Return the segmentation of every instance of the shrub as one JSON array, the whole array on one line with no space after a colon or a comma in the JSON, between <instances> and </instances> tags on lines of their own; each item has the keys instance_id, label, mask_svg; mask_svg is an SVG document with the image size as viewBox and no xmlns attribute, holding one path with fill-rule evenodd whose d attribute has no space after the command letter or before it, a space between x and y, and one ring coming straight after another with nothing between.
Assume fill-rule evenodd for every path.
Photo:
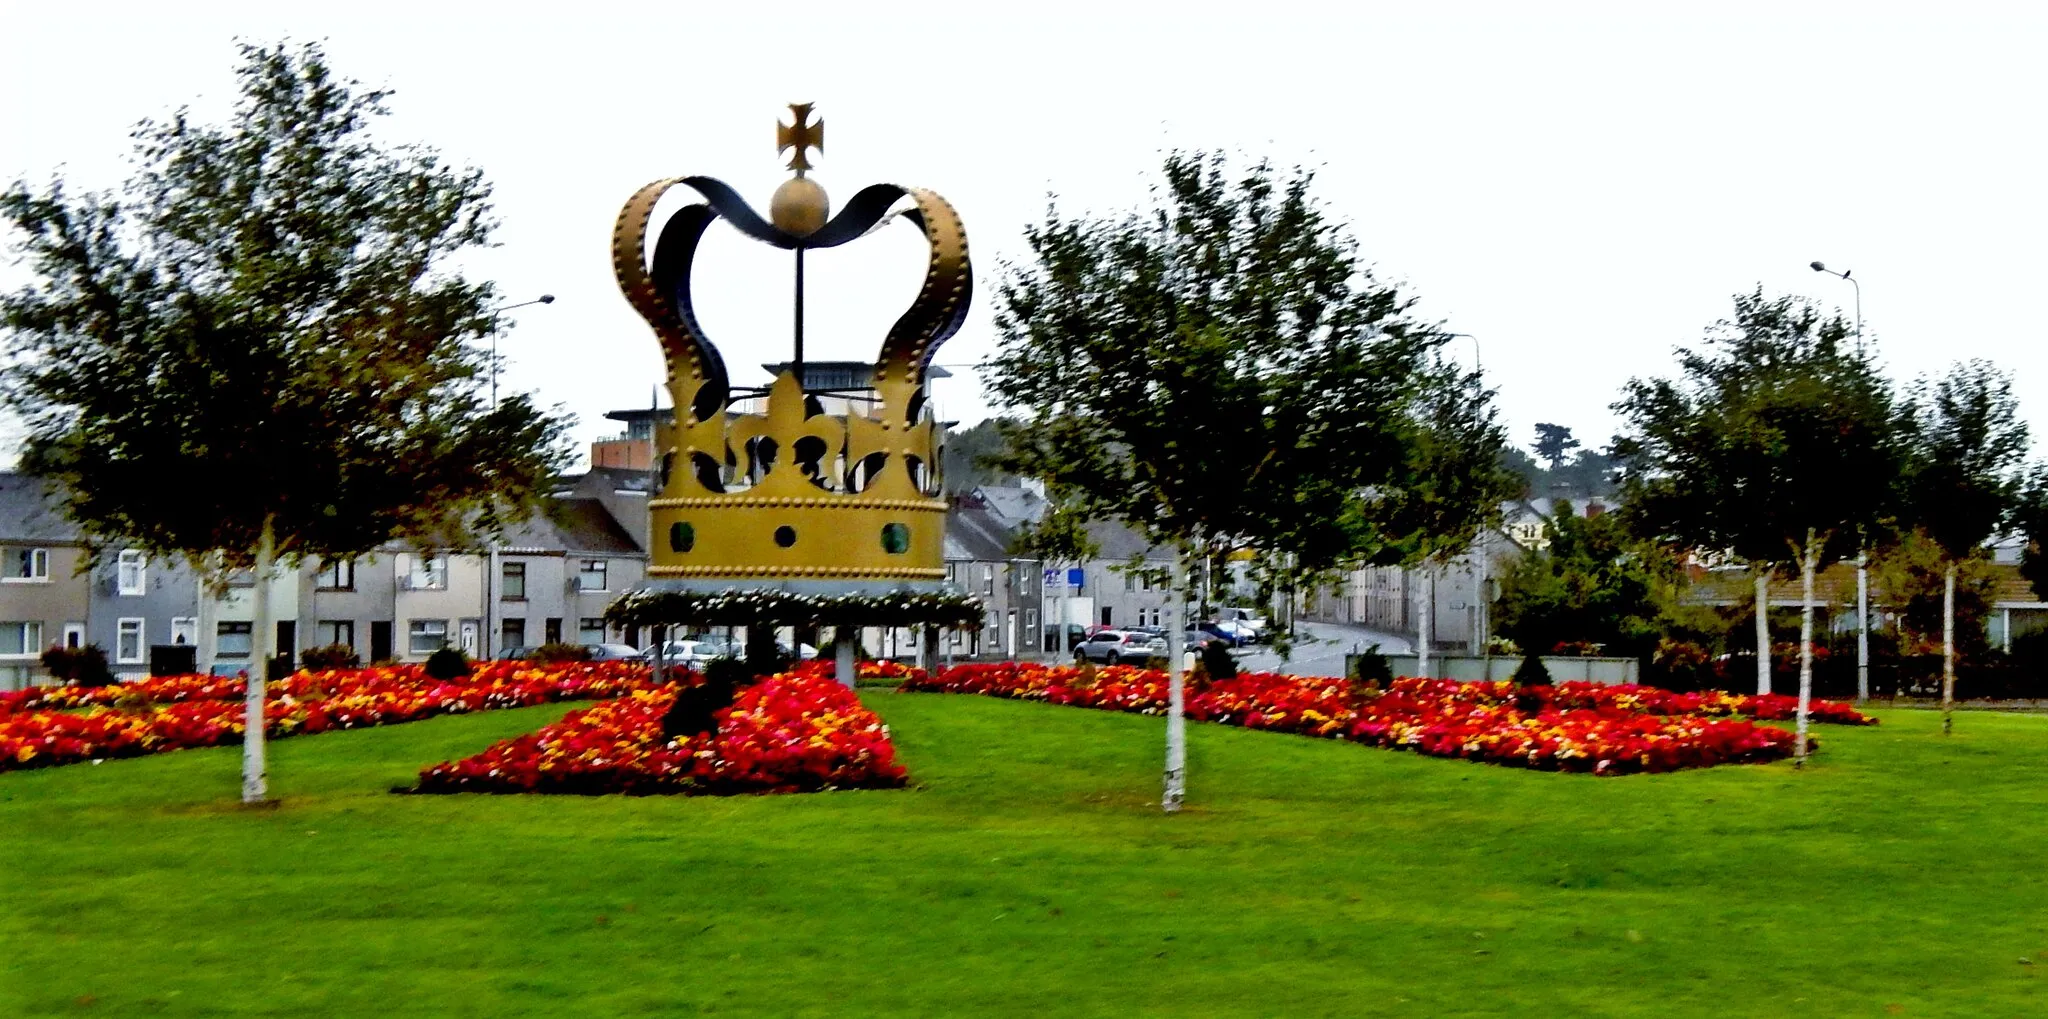
<instances>
[{"instance_id":1,"label":"shrub","mask_svg":"<svg viewBox=\"0 0 2048 1019\"><path fill-rule=\"evenodd\" d=\"M322 671L340 669L352 669L360 667L360 657L351 645L337 643L308 649L301 654L301 664L308 671Z\"/></svg>"},{"instance_id":2,"label":"shrub","mask_svg":"<svg viewBox=\"0 0 2048 1019\"><path fill-rule=\"evenodd\" d=\"M1520 686L1548 686L1553 683L1547 668L1538 656L1533 653L1528 653L1512 678Z\"/></svg>"},{"instance_id":3,"label":"shrub","mask_svg":"<svg viewBox=\"0 0 2048 1019\"><path fill-rule=\"evenodd\" d=\"M1380 652L1380 645L1375 643L1362 653L1356 656L1351 669L1351 674L1348 678L1357 683L1378 683L1384 685L1392 682L1393 678L1391 666L1384 654Z\"/></svg>"},{"instance_id":4,"label":"shrub","mask_svg":"<svg viewBox=\"0 0 2048 1019\"><path fill-rule=\"evenodd\" d=\"M442 680L453 680L467 677L471 671L470 662L460 650L450 647L444 647L431 654L424 664L423 671L431 678Z\"/></svg>"},{"instance_id":5,"label":"shrub","mask_svg":"<svg viewBox=\"0 0 2048 1019\"><path fill-rule=\"evenodd\" d=\"M745 659L731 656L718 656L706 661L703 670L704 682L736 690L751 685L757 678L755 672Z\"/></svg>"},{"instance_id":6,"label":"shrub","mask_svg":"<svg viewBox=\"0 0 2048 1019\"><path fill-rule=\"evenodd\" d=\"M537 647L526 657L529 661L549 663L582 662L590 660L590 650L582 645L559 642L552 642Z\"/></svg>"},{"instance_id":7,"label":"shrub","mask_svg":"<svg viewBox=\"0 0 2048 1019\"><path fill-rule=\"evenodd\" d=\"M109 667L107 657L103 649L96 645L72 648L54 645L42 652L41 662L54 678L73 685L94 687L111 685L116 681Z\"/></svg>"},{"instance_id":8,"label":"shrub","mask_svg":"<svg viewBox=\"0 0 2048 1019\"><path fill-rule=\"evenodd\" d=\"M1219 680L1236 678L1238 671L1235 659L1221 642L1210 642L1203 645L1201 652L1202 667L1209 678Z\"/></svg>"}]
</instances>

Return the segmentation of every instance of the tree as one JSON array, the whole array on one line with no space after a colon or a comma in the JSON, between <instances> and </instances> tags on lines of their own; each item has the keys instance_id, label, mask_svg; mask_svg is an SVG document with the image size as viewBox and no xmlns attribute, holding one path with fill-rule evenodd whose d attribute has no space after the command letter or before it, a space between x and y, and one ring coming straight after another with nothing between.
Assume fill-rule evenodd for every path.
<instances>
[{"instance_id":1,"label":"tree","mask_svg":"<svg viewBox=\"0 0 2048 1019\"><path fill-rule=\"evenodd\" d=\"M2012 526L2025 540L2020 567L2021 574L2032 586L2039 597L2048 599L2048 465L2037 465L2029 470L2026 483L2014 511Z\"/></svg>"},{"instance_id":2,"label":"tree","mask_svg":"<svg viewBox=\"0 0 2048 1019\"><path fill-rule=\"evenodd\" d=\"M531 511L550 477L567 462L564 418L538 411L524 395L487 406L488 356L470 342L498 330L493 286L468 282L449 267L453 256L488 243L490 190L478 170L454 170L421 146L381 147L366 134L389 94L334 78L318 46L241 46L240 98L228 125L194 125L185 111L136 128L135 174L121 193L71 196L60 179L38 192L19 182L0 196L0 214L18 233L16 248L36 282L0 299L0 319L12 341L3 397L28 423L23 468L61 482L69 514L92 532L191 563L206 576L252 568L258 583L242 789L245 802L266 798L262 709L273 568L312 558L353 558L395 538L440 548L467 542Z\"/></svg>"},{"instance_id":3,"label":"tree","mask_svg":"<svg viewBox=\"0 0 2048 1019\"><path fill-rule=\"evenodd\" d=\"M948 433L942 452L942 477L947 494L960 494L987 485L1014 484L1015 478L986 466L986 461L1002 449L1002 439L998 420L986 419L968 428Z\"/></svg>"},{"instance_id":4,"label":"tree","mask_svg":"<svg viewBox=\"0 0 2048 1019\"><path fill-rule=\"evenodd\" d=\"M1486 442L1485 463L1497 464L1501 442L1481 391L1435 356L1448 335L1412 317L1413 298L1375 279L1347 232L1310 196L1310 172L1280 173L1264 162L1234 174L1220 155L1169 155L1152 209L1115 218L1068 218L1052 207L1043 223L1025 230L1031 258L1010 268L999 284L999 352L988 366L990 386L1004 406L1028 415L1006 426L1001 469L1046 480L1061 506L1080 519L1120 519L1178 553L1173 587L1181 590L1185 562L1251 549L1263 588L1291 587L1349 561L1405 562L1424 552L1415 541L1463 490L1447 480L1425 493L1415 472L1423 435L1437 431L1445 453L1468 441ZM1166 808L1177 808L1183 777L1176 667L1170 716ZM1442 407L1439 399L1476 401L1477 411ZM1168 625L1170 651L1177 656L1181 626ZM1480 413L1485 424L1459 423L1469 413Z\"/></svg>"},{"instance_id":5,"label":"tree","mask_svg":"<svg viewBox=\"0 0 2048 1019\"><path fill-rule=\"evenodd\" d=\"M1941 550L1944 562L1943 655L1943 732L1952 732L1956 650L1955 623L1956 576L1961 562L1984 557L1983 543L2011 521L2022 506L2024 479L2021 468L2030 443L2027 426L2020 418L2009 377L1987 361L1960 362L1940 381L1921 380L1920 391L1908 407L1911 455L1905 475L1906 519L1916 526Z\"/></svg>"},{"instance_id":6,"label":"tree","mask_svg":"<svg viewBox=\"0 0 2048 1019\"><path fill-rule=\"evenodd\" d=\"M1546 527L1550 542L1547 548L1524 555L1503 572L1496 612L1501 632L1532 656L1547 653L1561 641L1600 644L1610 653L1639 656L1654 648L1662 631L1659 587L1675 580L1676 565L1664 550L1633 538L1613 513L1578 518L1568 503L1558 502Z\"/></svg>"},{"instance_id":7,"label":"tree","mask_svg":"<svg viewBox=\"0 0 2048 1019\"><path fill-rule=\"evenodd\" d=\"M1572 435L1572 430L1568 427L1551 423L1537 423L1536 427L1537 437L1533 447L1537 457L1548 462L1550 470L1558 470L1566 461L1570 450L1579 447L1580 443Z\"/></svg>"},{"instance_id":8,"label":"tree","mask_svg":"<svg viewBox=\"0 0 2048 1019\"><path fill-rule=\"evenodd\" d=\"M1803 588L1797 754L1803 763L1806 746L1806 706L1811 694L1814 581L1819 569L1857 550L1893 509L1904 458L1901 423L1888 388L1869 356L1846 345L1848 324L1797 298L1766 299L1760 290L1735 297L1735 317L1710 329L1704 351L1680 350L1681 379L1632 380L1615 406L1631 430L1616 440L1615 451L1625 464L1623 512L1637 533L1679 548L1729 551L1754 565L1758 596L1759 692L1769 690L1769 638L1765 621L1767 575L1782 565L1798 571Z\"/></svg>"}]
</instances>

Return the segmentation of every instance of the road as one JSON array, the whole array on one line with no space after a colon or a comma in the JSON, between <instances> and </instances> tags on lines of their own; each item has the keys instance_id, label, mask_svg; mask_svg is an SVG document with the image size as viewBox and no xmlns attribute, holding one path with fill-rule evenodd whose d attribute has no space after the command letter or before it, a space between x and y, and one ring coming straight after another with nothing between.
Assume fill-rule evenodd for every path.
<instances>
[{"instance_id":1,"label":"road","mask_svg":"<svg viewBox=\"0 0 2048 1019\"><path fill-rule=\"evenodd\" d=\"M1345 655L1354 650L1365 650L1378 643L1382 653L1406 653L1411 649L1407 638L1352 625L1320 622L1302 622L1297 625L1299 636L1290 658L1284 661L1270 648L1253 646L1239 652L1239 669L1247 671L1270 671L1309 676L1344 676Z\"/></svg>"}]
</instances>

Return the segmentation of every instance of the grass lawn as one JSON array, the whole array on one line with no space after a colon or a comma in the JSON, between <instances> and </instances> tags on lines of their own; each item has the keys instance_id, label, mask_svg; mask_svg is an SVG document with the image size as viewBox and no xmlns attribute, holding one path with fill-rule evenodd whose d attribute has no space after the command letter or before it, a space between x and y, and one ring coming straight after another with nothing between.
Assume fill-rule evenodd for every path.
<instances>
[{"instance_id":1,"label":"grass lawn","mask_svg":"<svg viewBox=\"0 0 2048 1019\"><path fill-rule=\"evenodd\" d=\"M1161 720L984 698L868 692L863 697L890 721L915 789L748 798L394 797L420 767L534 728L569 709L565 704L282 741L272 746L275 811L236 807L236 747L0 776L0 1015L818 1015L1011 1013L1125 1015L2015 1016L2048 1014L2048 717L1970 713L1944 741L1934 712L1892 710L1878 729L1820 728L1823 750L1803 775L1785 764L1609 779L1524 772L1283 735L1191 725L1191 804L1176 818L1157 813Z\"/></svg>"}]
</instances>

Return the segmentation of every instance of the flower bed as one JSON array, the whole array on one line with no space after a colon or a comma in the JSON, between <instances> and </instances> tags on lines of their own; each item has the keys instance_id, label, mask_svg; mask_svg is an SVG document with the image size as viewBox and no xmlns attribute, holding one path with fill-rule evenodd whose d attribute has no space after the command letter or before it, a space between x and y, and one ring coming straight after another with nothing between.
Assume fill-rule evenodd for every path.
<instances>
[{"instance_id":1,"label":"flower bed","mask_svg":"<svg viewBox=\"0 0 2048 1019\"><path fill-rule=\"evenodd\" d=\"M1382 692L1341 680L1249 673L1188 690L1184 710L1190 719L1331 738L1512 766L1610 775L1773 760L1792 754L1795 735L1782 729L1718 715L1750 714L1752 718L1778 718L1788 698L1672 693L1652 688L1574 683L1524 689L1511 684L1401 679ZM1155 715L1166 711L1167 681L1162 672L1121 667L1097 670L1090 679L1075 667L998 663L957 666L935 678L907 680L902 689L983 694ZM1873 722L1845 705L1815 701L1814 719L1863 724Z\"/></svg>"},{"instance_id":2,"label":"flower bed","mask_svg":"<svg viewBox=\"0 0 2048 1019\"><path fill-rule=\"evenodd\" d=\"M240 742L244 731L246 685L242 680L200 676L175 676L102 687L37 687L0 696L0 772ZM536 664L492 661L460 680L433 680L416 665L300 673L266 685L265 731L272 737L399 723L444 714L536 705L556 701L614 697L655 687L644 665L623 662Z\"/></svg>"},{"instance_id":3,"label":"flower bed","mask_svg":"<svg viewBox=\"0 0 2048 1019\"><path fill-rule=\"evenodd\" d=\"M472 757L431 766L421 772L418 792L697 794L792 792L850 788L894 788L904 784L905 770L896 762L886 727L846 686L803 670L772 677L739 691L732 706L717 713L719 728L715 734L674 741L664 738L660 724L675 695L673 689L644 690L576 712L536 732L501 742Z\"/></svg>"}]
</instances>

